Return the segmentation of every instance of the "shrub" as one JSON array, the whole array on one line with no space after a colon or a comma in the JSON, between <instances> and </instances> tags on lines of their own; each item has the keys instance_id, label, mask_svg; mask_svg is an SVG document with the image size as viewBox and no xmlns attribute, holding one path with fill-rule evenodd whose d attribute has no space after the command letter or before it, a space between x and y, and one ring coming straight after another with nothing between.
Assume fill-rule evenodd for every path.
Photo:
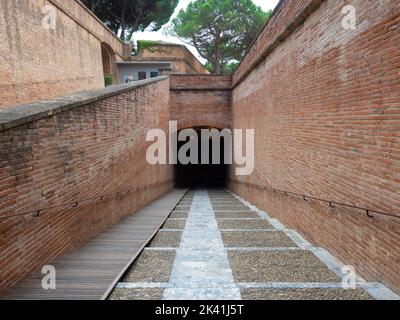
<instances>
[{"instance_id":1,"label":"shrub","mask_svg":"<svg viewBox=\"0 0 400 320\"><path fill-rule=\"evenodd\" d=\"M106 86L110 86L113 85L113 76L111 75L106 75L105 78L105 84Z\"/></svg>"}]
</instances>

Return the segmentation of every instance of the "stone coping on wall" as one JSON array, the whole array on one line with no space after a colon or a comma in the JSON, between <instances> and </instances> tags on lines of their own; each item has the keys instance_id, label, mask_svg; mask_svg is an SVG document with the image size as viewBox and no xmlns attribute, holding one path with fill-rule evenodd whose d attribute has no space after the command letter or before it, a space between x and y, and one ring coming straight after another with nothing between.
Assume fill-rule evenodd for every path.
<instances>
[{"instance_id":1,"label":"stone coping on wall","mask_svg":"<svg viewBox=\"0 0 400 320\"><path fill-rule=\"evenodd\" d=\"M104 99L154 83L168 79L168 76L160 76L160 77L138 81L133 83L111 86L102 89L79 92L75 94L44 101L21 105L2 110L0 110L0 132L19 126L33 122L63 112Z\"/></svg>"},{"instance_id":2,"label":"stone coping on wall","mask_svg":"<svg viewBox=\"0 0 400 320\"><path fill-rule=\"evenodd\" d=\"M232 75L206 74L174 74L171 75L170 86L171 91L232 91Z\"/></svg>"}]
</instances>

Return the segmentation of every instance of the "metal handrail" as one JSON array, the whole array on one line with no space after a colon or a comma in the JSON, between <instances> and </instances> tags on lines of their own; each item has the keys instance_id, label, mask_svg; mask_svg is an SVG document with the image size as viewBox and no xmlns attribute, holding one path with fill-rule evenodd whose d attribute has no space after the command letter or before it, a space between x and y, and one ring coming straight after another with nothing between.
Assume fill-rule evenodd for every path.
<instances>
[{"instance_id":1,"label":"metal handrail","mask_svg":"<svg viewBox=\"0 0 400 320\"><path fill-rule=\"evenodd\" d=\"M237 181L238 180L228 179L235 183L257 188L259 189L271 191L275 193L281 193L287 196L291 195L303 198L304 201L314 200L326 203L332 208L336 208L338 206L346 207L359 210L364 211L369 218L373 219L375 214L386 216L397 219L400 219L400 214L384 212L379 210L371 209L357 206L336 201L329 200L307 195L301 194L295 192L282 190L262 185L245 182Z\"/></svg>"},{"instance_id":2,"label":"metal handrail","mask_svg":"<svg viewBox=\"0 0 400 320\"><path fill-rule=\"evenodd\" d=\"M143 186L110 193L105 193L101 195L95 197L80 199L76 201L70 202L38 209L32 210L27 211L4 216L0 216L0 221L20 216L32 215L33 218L37 218L45 211L60 208L68 207L73 208L78 208L80 203L93 201L94 202L100 202L106 199L120 196L129 194L132 192L136 192L149 189L155 187L163 185L173 181L174 180L168 180L163 182L144 185Z\"/></svg>"}]
</instances>

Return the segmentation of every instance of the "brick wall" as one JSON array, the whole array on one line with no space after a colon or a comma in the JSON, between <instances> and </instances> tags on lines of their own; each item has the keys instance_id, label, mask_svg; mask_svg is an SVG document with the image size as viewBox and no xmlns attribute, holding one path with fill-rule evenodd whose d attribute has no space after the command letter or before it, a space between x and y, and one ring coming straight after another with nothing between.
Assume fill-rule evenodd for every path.
<instances>
[{"instance_id":1,"label":"brick wall","mask_svg":"<svg viewBox=\"0 0 400 320\"><path fill-rule=\"evenodd\" d=\"M170 104L171 120L178 120L178 129L200 126L208 126L222 129L231 127L231 111L232 89L232 81L231 76L203 75L171 75L171 81Z\"/></svg>"},{"instance_id":2,"label":"brick wall","mask_svg":"<svg viewBox=\"0 0 400 320\"><path fill-rule=\"evenodd\" d=\"M255 128L256 137L254 173L248 177L230 177L239 182L276 188L349 204L400 214L400 2L396 0L378 1L371 0L355 1L328 0L324 1L293 0L282 2L233 77L234 86L232 111L234 128ZM231 189L279 219L289 227L297 230L316 246L324 246L347 264L354 265L359 273L369 280L382 281L399 292L400 285L400 220L377 215L369 219L365 212L338 206L335 210L324 203L316 201L305 202L302 198L287 196L232 182ZM344 30L340 24L344 16L340 10L347 4L355 5L358 25L356 30Z\"/></svg>"},{"instance_id":3,"label":"brick wall","mask_svg":"<svg viewBox=\"0 0 400 320\"><path fill-rule=\"evenodd\" d=\"M230 188L298 231L315 245L325 247L369 280L383 281L398 292L400 285L400 220L377 215L370 219L363 211L339 206L332 208L324 203L262 190L260 185L399 214L400 166L400 3L396 0L377 1L373 0L288 0L282 1L232 78L210 75L172 75L169 97L169 82L165 80L127 90L111 88L45 103L18 107L19 113L2 113L3 120L9 114L9 120L0 124L0 216L77 200L127 189L134 190L135 195L123 194L94 203L79 203L79 207L45 211L38 219L29 215L0 221L0 251L1 289L6 287L47 261L77 247L123 217L148 203L171 188L172 170L168 167L150 167L144 160L146 145L143 141L146 130L155 127L166 128L168 119L178 120L179 127L208 126L222 128L254 128L256 135L256 164L254 173L248 177L232 177ZM102 86L101 37L96 36L97 19L78 27L73 16L89 17L76 1L68 2L62 11L62 2L50 1L59 5L60 28L48 35L41 28L43 0L0 1L0 41L5 49L0 51L0 107ZM344 30L341 25L343 5L353 4L357 11L357 30ZM98 32L108 38L110 32L104 28ZM22 21L31 28L22 28ZM18 19L6 21L12 15ZM59 105L56 113L52 104Z\"/></svg>"},{"instance_id":4,"label":"brick wall","mask_svg":"<svg viewBox=\"0 0 400 320\"><path fill-rule=\"evenodd\" d=\"M171 166L150 166L145 159L148 144L144 141L147 131L152 128L168 129L169 107L169 80L162 78L116 88L110 88L59 99L51 104L41 103L25 107L18 107L3 113L0 127L0 291L54 258L79 246L105 229L154 200L173 187ZM11 217L3 221L2 217L28 211L100 196L109 193L115 194L102 199L80 202L77 208L70 206L44 211L36 219L31 215ZM117 192L130 190L129 194L122 193L116 197Z\"/></svg>"},{"instance_id":5,"label":"brick wall","mask_svg":"<svg viewBox=\"0 0 400 320\"><path fill-rule=\"evenodd\" d=\"M67 1L55 0L2 0L0 6L0 109L25 103L52 98L90 89L104 88L104 81L101 48L101 42L106 43L115 51L115 61L123 61L125 57L130 55L129 48L117 38L95 17L78 1L72 0ZM42 21L45 16L42 10L45 5L52 5L56 10L56 23L55 30L45 30L42 25Z\"/></svg>"}]
</instances>

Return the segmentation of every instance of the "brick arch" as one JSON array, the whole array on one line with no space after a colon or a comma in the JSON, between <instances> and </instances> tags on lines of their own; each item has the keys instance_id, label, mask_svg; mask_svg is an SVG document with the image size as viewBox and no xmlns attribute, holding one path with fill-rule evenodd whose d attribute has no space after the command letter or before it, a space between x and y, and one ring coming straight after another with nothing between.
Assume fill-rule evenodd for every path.
<instances>
[{"instance_id":1,"label":"brick arch","mask_svg":"<svg viewBox=\"0 0 400 320\"><path fill-rule=\"evenodd\" d=\"M111 75L112 75L115 82L116 83L118 76L116 64L116 55L114 51L110 45L102 41L101 46L102 61L103 67L103 72L104 76Z\"/></svg>"},{"instance_id":2,"label":"brick arch","mask_svg":"<svg viewBox=\"0 0 400 320\"><path fill-rule=\"evenodd\" d=\"M220 130L226 129L230 129L231 127L231 123L224 120L220 120L216 119L213 121L203 121L200 119L196 119L196 117L191 118L190 115L187 119L181 120L177 120L178 122L178 131L184 130L185 129L206 128L214 128Z\"/></svg>"}]
</instances>

